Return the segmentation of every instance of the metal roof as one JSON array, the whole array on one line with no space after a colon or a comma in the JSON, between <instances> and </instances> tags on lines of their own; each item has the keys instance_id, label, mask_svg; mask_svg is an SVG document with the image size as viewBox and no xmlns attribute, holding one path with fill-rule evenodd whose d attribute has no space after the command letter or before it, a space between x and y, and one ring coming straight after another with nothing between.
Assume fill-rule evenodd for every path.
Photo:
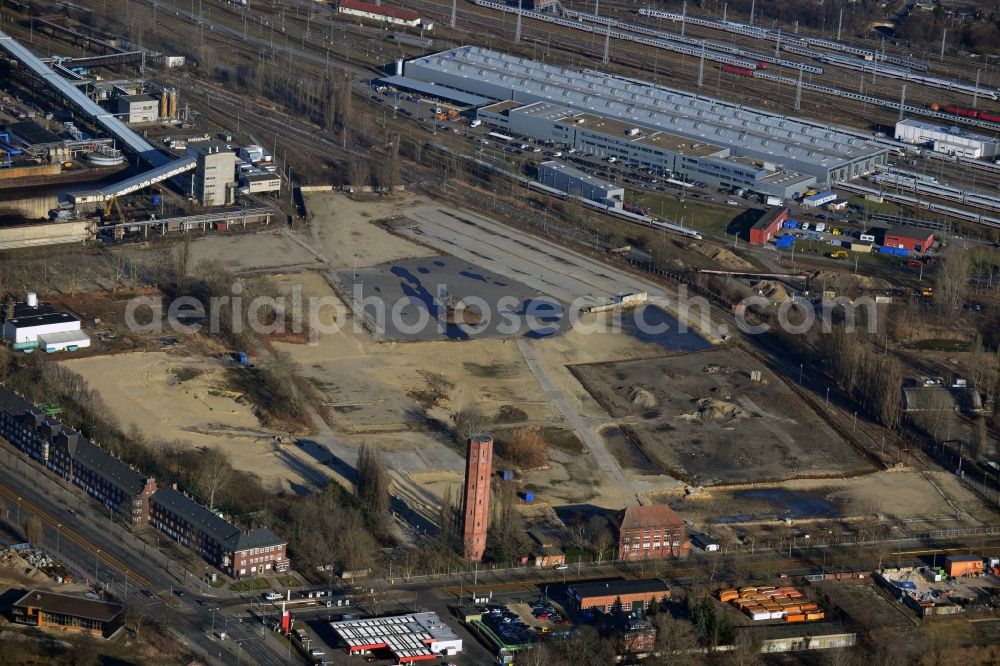
<instances>
[{"instance_id":1,"label":"metal roof","mask_svg":"<svg viewBox=\"0 0 1000 666\"><path fill-rule=\"evenodd\" d=\"M636 125L659 129L720 145L726 145L780 162L793 159L833 169L851 160L885 153L887 149L846 130L835 129L819 123L772 113L637 80L592 70L574 71L479 47L465 46L411 60L406 70L410 77L436 72L511 90L506 96L526 102L547 100L565 106L619 119Z\"/></svg>"},{"instance_id":2,"label":"metal roof","mask_svg":"<svg viewBox=\"0 0 1000 666\"><path fill-rule=\"evenodd\" d=\"M54 71L24 46L0 30L0 46L21 62L66 99L74 103L121 142L153 164L158 166L168 161L169 157L159 151L114 116L84 94L80 90Z\"/></svg>"},{"instance_id":3,"label":"metal roof","mask_svg":"<svg viewBox=\"0 0 1000 666\"><path fill-rule=\"evenodd\" d=\"M438 641L456 641L460 640L457 634L434 612L423 612L398 616L382 617L334 622L329 624L350 650L388 648L400 661L435 656L431 649L431 644Z\"/></svg>"},{"instance_id":4,"label":"metal roof","mask_svg":"<svg viewBox=\"0 0 1000 666\"><path fill-rule=\"evenodd\" d=\"M256 548L286 544L287 540L280 538L270 530L265 528L256 528L245 532L220 517L208 508L202 505L173 488L163 488L155 492L150 499L151 504L158 505L171 514L184 520L219 544L230 548L233 552Z\"/></svg>"},{"instance_id":5,"label":"metal roof","mask_svg":"<svg viewBox=\"0 0 1000 666\"><path fill-rule=\"evenodd\" d=\"M37 608L49 613L54 613L103 622L109 622L117 617L124 611L124 605L117 604L75 596L39 590L32 590L13 603L13 607L32 608Z\"/></svg>"},{"instance_id":6,"label":"metal roof","mask_svg":"<svg viewBox=\"0 0 1000 666\"><path fill-rule=\"evenodd\" d=\"M393 76L381 79L382 83L417 92L441 99L454 101L467 106L477 106L489 103L491 99L467 93L443 86L403 76Z\"/></svg>"}]
</instances>

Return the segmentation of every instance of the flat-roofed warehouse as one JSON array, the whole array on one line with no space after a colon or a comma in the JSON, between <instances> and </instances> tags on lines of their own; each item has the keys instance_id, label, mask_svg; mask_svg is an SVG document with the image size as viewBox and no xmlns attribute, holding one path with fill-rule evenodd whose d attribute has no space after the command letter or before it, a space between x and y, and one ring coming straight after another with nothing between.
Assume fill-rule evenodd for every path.
<instances>
[{"instance_id":1,"label":"flat-roofed warehouse","mask_svg":"<svg viewBox=\"0 0 1000 666\"><path fill-rule=\"evenodd\" d=\"M862 134L816 122L790 117L593 70L575 71L479 47L465 46L408 61L404 67L404 76L477 95L527 104L546 102L586 114L619 121L644 133L660 132L727 150L729 158L751 158L764 169L814 176L820 185L851 180L874 171L877 165L887 163L888 149L866 139ZM624 134L601 150L611 155L635 138Z\"/></svg>"}]
</instances>

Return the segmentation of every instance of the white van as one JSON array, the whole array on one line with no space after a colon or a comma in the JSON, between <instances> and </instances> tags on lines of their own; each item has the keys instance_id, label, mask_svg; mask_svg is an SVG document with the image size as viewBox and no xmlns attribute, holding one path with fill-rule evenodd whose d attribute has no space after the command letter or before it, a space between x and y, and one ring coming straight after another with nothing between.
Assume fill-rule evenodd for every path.
<instances>
[{"instance_id":1,"label":"white van","mask_svg":"<svg viewBox=\"0 0 1000 666\"><path fill-rule=\"evenodd\" d=\"M470 127L474 128L480 126L483 122L479 119L473 119L470 123Z\"/></svg>"},{"instance_id":2,"label":"white van","mask_svg":"<svg viewBox=\"0 0 1000 666\"><path fill-rule=\"evenodd\" d=\"M816 224L816 231L819 232L824 232L826 228L826 224L822 222Z\"/></svg>"},{"instance_id":3,"label":"white van","mask_svg":"<svg viewBox=\"0 0 1000 666\"><path fill-rule=\"evenodd\" d=\"M282 594L272 591L270 591L263 594L264 599L270 601L274 601L282 598Z\"/></svg>"}]
</instances>

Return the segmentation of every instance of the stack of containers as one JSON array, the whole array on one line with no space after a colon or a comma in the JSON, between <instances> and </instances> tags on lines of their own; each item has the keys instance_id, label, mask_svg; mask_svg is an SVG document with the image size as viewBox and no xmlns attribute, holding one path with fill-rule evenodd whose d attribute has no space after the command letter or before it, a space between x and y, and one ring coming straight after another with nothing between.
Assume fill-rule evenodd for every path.
<instances>
[{"instance_id":1,"label":"stack of containers","mask_svg":"<svg viewBox=\"0 0 1000 666\"><path fill-rule=\"evenodd\" d=\"M803 594L792 586L760 586L756 587L730 588L719 590L719 600L724 603L730 603L745 613L754 621L785 619L788 623L822 620L825 616L815 603L803 601Z\"/></svg>"}]
</instances>

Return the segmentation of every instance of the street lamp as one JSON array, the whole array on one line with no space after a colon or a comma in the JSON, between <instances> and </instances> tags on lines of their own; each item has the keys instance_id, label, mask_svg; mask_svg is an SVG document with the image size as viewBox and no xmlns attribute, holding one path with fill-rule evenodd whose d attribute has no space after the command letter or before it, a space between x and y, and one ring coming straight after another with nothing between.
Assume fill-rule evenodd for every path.
<instances>
[{"instance_id":1,"label":"street lamp","mask_svg":"<svg viewBox=\"0 0 1000 666\"><path fill-rule=\"evenodd\" d=\"M97 549L95 555L95 579L99 580L99 575L98 571L99 565L99 556L102 549Z\"/></svg>"},{"instance_id":2,"label":"street lamp","mask_svg":"<svg viewBox=\"0 0 1000 666\"><path fill-rule=\"evenodd\" d=\"M17 497L17 515L16 513L17 523L18 529L20 529L20 504L22 500L21 496Z\"/></svg>"},{"instance_id":3,"label":"street lamp","mask_svg":"<svg viewBox=\"0 0 1000 666\"><path fill-rule=\"evenodd\" d=\"M56 527L57 531L57 558L61 559L61 533L60 529L62 525L61 523L58 523Z\"/></svg>"},{"instance_id":4,"label":"street lamp","mask_svg":"<svg viewBox=\"0 0 1000 666\"><path fill-rule=\"evenodd\" d=\"M215 612L220 609L218 608L220 607L216 607L208 609L211 611L212 625L211 631L213 635L215 631Z\"/></svg>"}]
</instances>

